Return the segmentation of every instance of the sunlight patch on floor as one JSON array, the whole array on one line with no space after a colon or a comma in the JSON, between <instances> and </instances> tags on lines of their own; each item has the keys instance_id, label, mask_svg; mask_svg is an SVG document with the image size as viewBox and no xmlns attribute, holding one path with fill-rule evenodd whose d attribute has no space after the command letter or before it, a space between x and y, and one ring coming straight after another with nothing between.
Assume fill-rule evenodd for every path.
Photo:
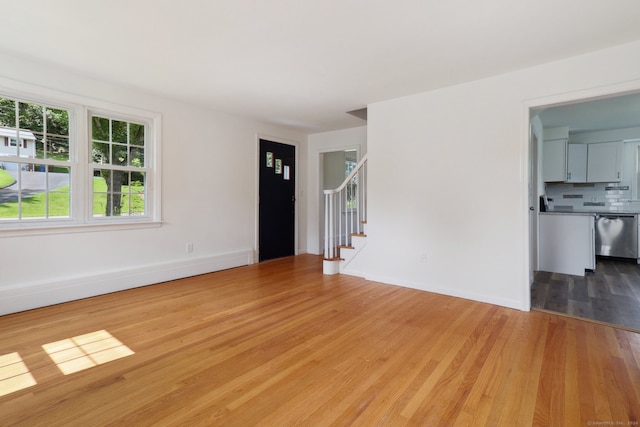
<instances>
[{"instance_id":1,"label":"sunlight patch on floor","mask_svg":"<svg viewBox=\"0 0 640 427\"><path fill-rule=\"evenodd\" d=\"M36 381L18 353L15 352L0 356L0 396L2 396L36 385Z\"/></svg>"},{"instance_id":2,"label":"sunlight patch on floor","mask_svg":"<svg viewBox=\"0 0 640 427\"><path fill-rule=\"evenodd\" d=\"M134 352L115 338L108 331L102 330L58 341L43 345L42 347L48 354L64 375L70 374L134 354Z\"/></svg>"}]
</instances>

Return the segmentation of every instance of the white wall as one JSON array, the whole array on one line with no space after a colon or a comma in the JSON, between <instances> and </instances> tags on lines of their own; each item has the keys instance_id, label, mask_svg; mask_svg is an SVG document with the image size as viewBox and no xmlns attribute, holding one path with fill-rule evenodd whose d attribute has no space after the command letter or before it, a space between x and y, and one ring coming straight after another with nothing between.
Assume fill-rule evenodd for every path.
<instances>
[{"instance_id":1,"label":"white wall","mask_svg":"<svg viewBox=\"0 0 640 427\"><path fill-rule=\"evenodd\" d=\"M629 128L617 129L571 133L569 136L569 143L591 143L606 142L626 140L635 140L640 139L640 127L633 127Z\"/></svg>"},{"instance_id":2,"label":"white wall","mask_svg":"<svg viewBox=\"0 0 640 427\"><path fill-rule=\"evenodd\" d=\"M257 171L258 135L276 140L294 142L298 147L298 189L306 189L306 135L284 128L215 112L196 106L94 80L43 64L35 64L25 60L0 56L3 65L0 76L59 91L162 113L162 226L158 228L118 231L87 232L23 237L0 237L0 315L58 302L225 268L251 263L257 246ZM300 190L298 201L299 248L303 253L306 246L306 199ZM193 242L193 253L185 253L186 242Z\"/></svg>"},{"instance_id":3,"label":"white wall","mask_svg":"<svg viewBox=\"0 0 640 427\"><path fill-rule=\"evenodd\" d=\"M345 181L346 160L345 151L334 151L321 154L322 174L323 189L334 189L340 186Z\"/></svg>"},{"instance_id":4,"label":"white wall","mask_svg":"<svg viewBox=\"0 0 640 427\"><path fill-rule=\"evenodd\" d=\"M314 254L321 254L323 242L321 234L322 226L322 216L320 212L323 205L322 184L319 180L320 174L320 163L321 153L340 151L348 149L358 149L358 160L367 152L367 126L308 135L308 180L307 184L308 204L308 213L307 222L308 226L307 245L308 252Z\"/></svg>"},{"instance_id":5,"label":"white wall","mask_svg":"<svg viewBox=\"0 0 640 427\"><path fill-rule=\"evenodd\" d=\"M368 241L355 268L365 273L369 279L483 301L525 310L529 310L528 263L529 256L527 211L528 149L528 108L624 90L640 90L640 41L597 52L478 81L368 105L369 202L367 231Z\"/></svg>"},{"instance_id":6,"label":"white wall","mask_svg":"<svg viewBox=\"0 0 640 427\"><path fill-rule=\"evenodd\" d=\"M568 139L569 137L569 126L560 126L558 127L553 127L545 128L544 131L545 140Z\"/></svg>"}]
</instances>

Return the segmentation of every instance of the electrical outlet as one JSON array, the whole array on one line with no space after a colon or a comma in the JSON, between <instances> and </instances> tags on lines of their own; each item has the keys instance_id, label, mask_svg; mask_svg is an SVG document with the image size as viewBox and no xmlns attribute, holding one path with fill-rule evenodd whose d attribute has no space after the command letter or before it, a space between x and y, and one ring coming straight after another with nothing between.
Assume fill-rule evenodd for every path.
<instances>
[{"instance_id":1,"label":"electrical outlet","mask_svg":"<svg viewBox=\"0 0 640 427\"><path fill-rule=\"evenodd\" d=\"M427 254L424 252L423 252L420 257L420 262L424 264L428 263L427 262Z\"/></svg>"},{"instance_id":2,"label":"electrical outlet","mask_svg":"<svg viewBox=\"0 0 640 427\"><path fill-rule=\"evenodd\" d=\"M193 244L192 242L188 242L187 244L186 242L186 253L192 253L193 251Z\"/></svg>"}]
</instances>

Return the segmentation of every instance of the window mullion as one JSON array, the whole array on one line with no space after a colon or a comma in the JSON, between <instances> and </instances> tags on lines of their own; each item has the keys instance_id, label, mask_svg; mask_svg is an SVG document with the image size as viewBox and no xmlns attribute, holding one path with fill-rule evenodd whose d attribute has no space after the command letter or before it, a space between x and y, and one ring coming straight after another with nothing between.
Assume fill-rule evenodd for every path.
<instances>
[{"instance_id":1,"label":"window mullion","mask_svg":"<svg viewBox=\"0 0 640 427\"><path fill-rule=\"evenodd\" d=\"M18 179L17 178L18 186L17 192L18 200L18 208L17 217L20 221L22 218L23 203L22 205L23 198L22 195L23 195L22 191L23 191L22 167L21 163L17 163L18 167L17 173Z\"/></svg>"},{"instance_id":2,"label":"window mullion","mask_svg":"<svg viewBox=\"0 0 640 427\"><path fill-rule=\"evenodd\" d=\"M50 157L48 151L48 145L47 119L46 115L47 109L49 107L45 107L42 109L43 115L43 159L47 159Z\"/></svg>"},{"instance_id":3,"label":"window mullion","mask_svg":"<svg viewBox=\"0 0 640 427\"><path fill-rule=\"evenodd\" d=\"M19 159L20 155L20 148L18 147L19 143L19 137L20 133L19 131L20 127L19 108L19 101L14 99L15 124L16 134L16 150L15 154Z\"/></svg>"},{"instance_id":4,"label":"window mullion","mask_svg":"<svg viewBox=\"0 0 640 427\"><path fill-rule=\"evenodd\" d=\"M89 169L89 144L87 144L87 126L88 112L86 107L75 107L69 118L69 129L70 144L73 148L70 150L71 176L72 176L70 193L71 201L71 215L72 219L79 223L86 223L89 215L85 201L88 194L87 183L87 175L91 175Z\"/></svg>"}]
</instances>

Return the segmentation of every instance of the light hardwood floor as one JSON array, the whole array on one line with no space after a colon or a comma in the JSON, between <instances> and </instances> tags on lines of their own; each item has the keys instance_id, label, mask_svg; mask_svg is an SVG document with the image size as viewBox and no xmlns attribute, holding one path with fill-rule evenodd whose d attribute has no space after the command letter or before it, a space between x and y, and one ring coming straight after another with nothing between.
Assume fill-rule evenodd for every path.
<instances>
[{"instance_id":1,"label":"light hardwood floor","mask_svg":"<svg viewBox=\"0 0 640 427\"><path fill-rule=\"evenodd\" d=\"M640 419L640 336L635 333L542 312L527 312L366 281L355 277L322 275L320 257L303 255L0 317L0 372L0 425L85 426L115 425L292 426L360 425L479 426L533 425L584 426L598 422L632 424ZM26 388L7 393L21 381ZM103 331L97 339L89 333Z\"/></svg>"}]
</instances>

